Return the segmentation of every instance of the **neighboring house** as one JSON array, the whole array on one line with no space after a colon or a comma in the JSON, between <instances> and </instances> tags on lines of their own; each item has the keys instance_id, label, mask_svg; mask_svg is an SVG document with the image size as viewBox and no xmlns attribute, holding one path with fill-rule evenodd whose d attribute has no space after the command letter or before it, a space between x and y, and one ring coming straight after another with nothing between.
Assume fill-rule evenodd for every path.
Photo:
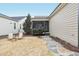
<instances>
[{"instance_id":1,"label":"neighboring house","mask_svg":"<svg viewBox=\"0 0 79 59\"><path fill-rule=\"evenodd\" d=\"M23 25L27 17L25 16L23 16L11 17L1 14L0 15L0 36L5 35L9 35L7 34L11 33L15 34L19 32L24 32L23 27ZM33 30L37 30L41 29L42 30L43 28L43 33L48 32L49 32L49 24L48 17L46 16L35 16L31 18L32 25L31 26L32 31Z\"/></svg>"},{"instance_id":2,"label":"neighboring house","mask_svg":"<svg viewBox=\"0 0 79 59\"><path fill-rule=\"evenodd\" d=\"M23 25L27 17L25 16L19 16L15 17L10 17L14 20L12 21L16 21L18 24L17 29L18 27L18 32L24 32L23 27Z\"/></svg>"},{"instance_id":3,"label":"neighboring house","mask_svg":"<svg viewBox=\"0 0 79 59\"><path fill-rule=\"evenodd\" d=\"M79 11L78 13L78 7L79 7L77 3L75 4L70 4L72 3L66 4L62 3L64 4L59 4L55 10L49 15L50 19L49 20L49 27L50 31L49 29L50 33L50 37L51 36L57 37L73 45L74 46L78 47L79 46L78 33L78 18L79 14L78 16Z\"/></svg>"},{"instance_id":4,"label":"neighboring house","mask_svg":"<svg viewBox=\"0 0 79 59\"><path fill-rule=\"evenodd\" d=\"M7 16L0 13L0 36L5 35L9 35L7 34L12 33L16 34L18 32L17 29L17 22L13 21L13 19Z\"/></svg>"},{"instance_id":5,"label":"neighboring house","mask_svg":"<svg viewBox=\"0 0 79 59\"><path fill-rule=\"evenodd\" d=\"M44 32L49 32L49 26L48 17L46 16L33 16L35 17L31 17L31 22L32 22L31 26L32 32L33 34L33 30L44 29L43 33ZM14 20L12 21L16 21L18 24L18 33L19 31L24 32L23 27L23 25L25 21L27 18L26 16L19 16L17 17L10 17Z\"/></svg>"},{"instance_id":6,"label":"neighboring house","mask_svg":"<svg viewBox=\"0 0 79 59\"><path fill-rule=\"evenodd\" d=\"M2 14L0 14L0 36L4 35L8 35L10 33L17 34L19 32L24 32L23 29L23 23L25 22L26 18L25 16L12 17L7 16Z\"/></svg>"},{"instance_id":7,"label":"neighboring house","mask_svg":"<svg viewBox=\"0 0 79 59\"><path fill-rule=\"evenodd\" d=\"M48 16L35 16L34 17L33 16L31 20L32 24L32 27L31 25L32 30L32 34L40 34L39 31L39 30L44 32L40 33L42 34L46 34L44 33L49 32L49 25Z\"/></svg>"}]
</instances>

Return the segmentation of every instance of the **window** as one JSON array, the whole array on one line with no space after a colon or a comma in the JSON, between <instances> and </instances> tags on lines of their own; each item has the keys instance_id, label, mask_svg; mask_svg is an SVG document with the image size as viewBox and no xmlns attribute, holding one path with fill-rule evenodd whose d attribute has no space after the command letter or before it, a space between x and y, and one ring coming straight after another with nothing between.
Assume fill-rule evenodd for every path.
<instances>
[{"instance_id":1,"label":"window","mask_svg":"<svg viewBox=\"0 0 79 59\"><path fill-rule=\"evenodd\" d=\"M14 29L16 29L16 23L14 23Z\"/></svg>"},{"instance_id":2,"label":"window","mask_svg":"<svg viewBox=\"0 0 79 59\"><path fill-rule=\"evenodd\" d=\"M20 25L20 30L21 28L21 23Z\"/></svg>"}]
</instances>

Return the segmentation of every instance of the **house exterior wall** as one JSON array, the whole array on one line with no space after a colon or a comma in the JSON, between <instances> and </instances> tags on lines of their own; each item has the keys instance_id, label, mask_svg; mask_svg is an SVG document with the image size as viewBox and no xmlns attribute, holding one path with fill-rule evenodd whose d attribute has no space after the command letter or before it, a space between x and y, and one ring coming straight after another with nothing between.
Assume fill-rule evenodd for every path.
<instances>
[{"instance_id":1,"label":"house exterior wall","mask_svg":"<svg viewBox=\"0 0 79 59\"><path fill-rule=\"evenodd\" d=\"M23 27L23 25L26 19L26 17L24 18L18 22L18 30L20 30L20 32L24 32Z\"/></svg>"},{"instance_id":2,"label":"house exterior wall","mask_svg":"<svg viewBox=\"0 0 79 59\"><path fill-rule=\"evenodd\" d=\"M49 26L50 36L52 36L59 37L59 38L64 40L77 47L78 47L78 4L70 4L70 3L66 5L61 9L54 15L49 19Z\"/></svg>"},{"instance_id":3,"label":"house exterior wall","mask_svg":"<svg viewBox=\"0 0 79 59\"><path fill-rule=\"evenodd\" d=\"M17 23L11 20L10 20L0 17L0 36L4 35L8 35L10 33L16 34L18 32L17 29ZM14 29L14 23L16 23L15 26L16 24L16 29Z\"/></svg>"}]
</instances>

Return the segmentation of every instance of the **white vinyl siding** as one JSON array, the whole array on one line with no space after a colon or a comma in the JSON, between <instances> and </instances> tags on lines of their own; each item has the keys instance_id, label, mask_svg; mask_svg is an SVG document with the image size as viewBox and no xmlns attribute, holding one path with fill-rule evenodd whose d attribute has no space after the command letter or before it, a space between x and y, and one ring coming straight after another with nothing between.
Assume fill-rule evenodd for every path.
<instances>
[{"instance_id":1,"label":"white vinyl siding","mask_svg":"<svg viewBox=\"0 0 79 59\"><path fill-rule=\"evenodd\" d=\"M4 35L8 35L9 33L13 33L14 34L18 32L18 30L16 29L14 29L14 23L16 23L16 27L17 25L17 23L13 21L11 20L10 20L0 17L0 36Z\"/></svg>"},{"instance_id":2,"label":"white vinyl siding","mask_svg":"<svg viewBox=\"0 0 79 59\"><path fill-rule=\"evenodd\" d=\"M59 37L60 38L72 44L73 45L78 47L78 4L73 3L73 4L70 3L65 6L60 10L53 16L51 18L49 22L50 31L50 35L53 36Z\"/></svg>"}]
</instances>

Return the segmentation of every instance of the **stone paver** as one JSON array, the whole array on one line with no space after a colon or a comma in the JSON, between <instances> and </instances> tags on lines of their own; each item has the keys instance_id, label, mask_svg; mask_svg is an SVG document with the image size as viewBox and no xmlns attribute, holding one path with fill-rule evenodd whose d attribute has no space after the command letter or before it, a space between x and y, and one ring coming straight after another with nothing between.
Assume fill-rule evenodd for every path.
<instances>
[{"instance_id":1,"label":"stone paver","mask_svg":"<svg viewBox=\"0 0 79 59\"><path fill-rule=\"evenodd\" d=\"M48 49L52 52L56 54L54 55L58 55L57 49L56 44L57 46L57 42L53 41L49 36L41 36L41 38L47 42Z\"/></svg>"},{"instance_id":2,"label":"stone paver","mask_svg":"<svg viewBox=\"0 0 79 59\"><path fill-rule=\"evenodd\" d=\"M57 55L63 56L67 55L72 56L79 56L79 53L75 52L65 49L62 45L57 42L53 40L48 36L41 36L41 38L47 42L48 49L53 52Z\"/></svg>"}]
</instances>

